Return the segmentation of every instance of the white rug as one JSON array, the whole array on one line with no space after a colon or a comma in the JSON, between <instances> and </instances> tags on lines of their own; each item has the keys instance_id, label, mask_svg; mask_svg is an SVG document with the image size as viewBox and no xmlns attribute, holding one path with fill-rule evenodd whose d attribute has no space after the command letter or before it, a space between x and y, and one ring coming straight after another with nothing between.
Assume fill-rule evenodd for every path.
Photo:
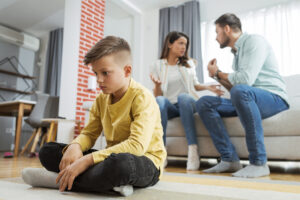
<instances>
[{"instance_id":1,"label":"white rug","mask_svg":"<svg viewBox=\"0 0 300 200\"><path fill-rule=\"evenodd\" d=\"M42 188L33 188L30 186L23 183L21 178L9 179L4 179L0 180L0 200L63 200L75 199L87 200L85 199L96 200L124 199L133 200L188 200L192 199L203 200L225 200L248 199L258 200L261 199L266 200L270 199L275 200L300 200L300 195L297 190L300 192L300 183L296 182L277 181L273 181L261 179L239 179L228 177L213 176L165 173L163 180L156 185L145 189L135 189L134 194L128 197L120 197L116 195L90 194L86 193L63 192L63 194L57 190ZM281 188L278 192L275 188ZM255 185L260 186L255 189Z\"/></svg>"}]
</instances>

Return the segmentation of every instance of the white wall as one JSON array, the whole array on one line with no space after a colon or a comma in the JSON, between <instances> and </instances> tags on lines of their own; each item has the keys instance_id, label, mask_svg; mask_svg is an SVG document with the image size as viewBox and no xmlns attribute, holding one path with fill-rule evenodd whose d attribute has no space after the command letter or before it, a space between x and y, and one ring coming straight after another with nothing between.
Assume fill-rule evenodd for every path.
<instances>
[{"instance_id":1,"label":"white wall","mask_svg":"<svg viewBox=\"0 0 300 200\"><path fill-rule=\"evenodd\" d=\"M287 2L291 0L250 0L252 1L246 0L199 0L200 2L200 15L201 21L206 21L213 20L225 13L233 13L237 14L252 10L254 10L275 5L282 2Z\"/></svg>"},{"instance_id":2,"label":"white wall","mask_svg":"<svg viewBox=\"0 0 300 200\"><path fill-rule=\"evenodd\" d=\"M77 87L78 65L79 49L80 27L81 2L82 0L66 0L65 3L64 29L63 39L64 37L63 46L62 64L61 79L60 95L59 110L59 116L65 117L68 119L75 119L76 103Z\"/></svg>"},{"instance_id":3,"label":"white wall","mask_svg":"<svg viewBox=\"0 0 300 200\"><path fill-rule=\"evenodd\" d=\"M131 47L133 44L133 17L129 16L125 18L120 19L116 19L109 16L105 16L104 32L104 36L112 35L121 37L125 39L129 44Z\"/></svg>"},{"instance_id":4,"label":"white wall","mask_svg":"<svg viewBox=\"0 0 300 200\"><path fill-rule=\"evenodd\" d=\"M150 66L154 61L158 59L158 50L159 28L159 9L154 9L156 10L147 11L143 13L142 22L142 31L143 29L142 36L142 50L141 55L142 59L142 63L141 67L143 68L142 71L142 75L143 79L142 84L147 87L147 88L152 90L153 86L152 82L149 77L150 70Z\"/></svg>"}]
</instances>

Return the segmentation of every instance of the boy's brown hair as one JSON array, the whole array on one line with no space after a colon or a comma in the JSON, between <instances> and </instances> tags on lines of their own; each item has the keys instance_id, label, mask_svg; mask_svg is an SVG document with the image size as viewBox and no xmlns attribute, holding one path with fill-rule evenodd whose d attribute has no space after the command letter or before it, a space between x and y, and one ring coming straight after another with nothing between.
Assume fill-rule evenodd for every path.
<instances>
[{"instance_id":1,"label":"boy's brown hair","mask_svg":"<svg viewBox=\"0 0 300 200\"><path fill-rule=\"evenodd\" d=\"M87 53L84 58L84 64L86 65L90 64L103 57L109 55L121 52L121 51L125 51L129 52L130 55L131 53L130 47L126 40L123 39L123 38L112 36L107 36L96 43Z\"/></svg>"}]
</instances>

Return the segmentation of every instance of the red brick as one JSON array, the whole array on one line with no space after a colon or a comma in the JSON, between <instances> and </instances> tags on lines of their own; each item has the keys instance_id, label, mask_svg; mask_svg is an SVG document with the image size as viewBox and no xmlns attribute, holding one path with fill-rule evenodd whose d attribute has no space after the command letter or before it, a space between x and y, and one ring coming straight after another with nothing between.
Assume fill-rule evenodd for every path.
<instances>
[{"instance_id":1,"label":"red brick","mask_svg":"<svg viewBox=\"0 0 300 200\"><path fill-rule=\"evenodd\" d=\"M78 73L78 76L84 78L86 78L87 80L88 76L81 73Z\"/></svg>"},{"instance_id":2,"label":"red brick","mask_svg":"<svg viewBox=\"0 0 300 200\"><path fill-rule=\"evenodd\" d=\"M83 19L80 20L82 21L84 25L90 25L91 27L92 23L89 21L89 17L87 17L87 20Z\"/></svg>"},{"instance_id":3,"label":"red brick","mask_svg":"<svg viewBox=\"0 0 300 200\"><path fill-rule=\"evenodd\" d=\"M88 8L94 8L89 4L87 3L89 2L83 1L82 2L83 6L84 5Z\"/></svg>"},{"instance_id":4,"label":"red brick","mask_svg":"<svg viewBox=\"0 0 300 200\"><path fill-rule=\"evenodd\" d=\"M76 113L77 117L79 115L84 115L84 112L81 112L77 111Z\"/></svg>"},{"instance_id":5,"label":"red brick","mask_svg":"<svg viewBox=\"0 0 300 200\"><path fill-rule=\"evenodd\" d=\"M92 17L92 14L88 12L86 12L90 10L88 7L87 11L83 10L80 11L85 15L82 16L86 16L81 18L85 18L87 16Z\"/></svg>"},{"instance_id":6,"label":"red brick","mask_svg":"<svg viewBox=\"0 0 300 200\"><path fill-rule=\"evenodd\" d=\"M78 83L77 86L79 86L85 88L88 86L85 84Z\"/></svg>"},{"instance_id":7,"label":"red brick","mask_svg":"<svg viewBox=\"0 0 300 200\"><path fill-rule=\"evenodd\" d=\"M89 26L86 28L88 29L95 33L99 33L99 31Z\"/></svg>"}]
</instances>

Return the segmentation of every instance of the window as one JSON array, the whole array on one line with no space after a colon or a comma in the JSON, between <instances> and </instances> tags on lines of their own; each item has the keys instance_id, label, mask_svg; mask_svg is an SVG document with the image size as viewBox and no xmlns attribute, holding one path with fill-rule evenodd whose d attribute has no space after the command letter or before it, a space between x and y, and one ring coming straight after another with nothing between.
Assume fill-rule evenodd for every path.
<instances>
[{"instance_id":1,"label":"window","mask_svg":"<svg viewBox=\"0 0 300 200\"><path fill-rule=\"evenodd\" d=\"M300 18L300 1L292 1L287 3L281 4L268 8L248 12L248 13L237 14L241 21L243 31L252 34L258 34L264 36L269 42L273 48L278 62L280 75L286 76L296 74L300 74L300 67L298 67L299 63L297 57L299 57L300 39L300 28L299 24ZM216 37L214 21L207 22L202 22L201 25L203 61L204 67L204 82L210 82L213 80L209 76L206 68L209 61L214 58L217 58L217 64L222 71L228 72L232 72L231 68L233 56L229 49L231 48L220 49L219 45L215 39Z\"/></svg>"}]
</instances>

